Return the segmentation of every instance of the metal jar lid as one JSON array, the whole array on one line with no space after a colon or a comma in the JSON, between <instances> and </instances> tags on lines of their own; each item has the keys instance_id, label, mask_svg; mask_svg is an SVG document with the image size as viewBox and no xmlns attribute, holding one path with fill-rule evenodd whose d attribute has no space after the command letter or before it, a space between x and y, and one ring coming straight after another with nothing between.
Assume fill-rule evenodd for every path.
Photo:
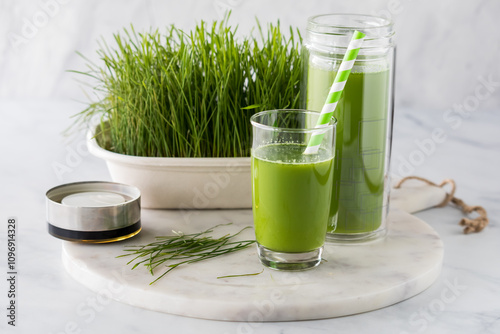
<instances>
[{"instance_id":1,"label":"metal jar lid","mask_svg":"<svg viewBox=\"0 0 500 334\"><path fill-rule=\"evenodd\" d=\"M94 243L100 243L117 241L129 238L139 233L141 229L140 214L140 190L133 186L118 183L97 181L64 184L53 188L46 192L46 208L49 233L58 238L71 241ZM85 199L86 195L89 199L107 193L114 201L109 203L103 202L91 203L91 205L80 199L81 204L75 199L75 195Z\"/></svg>"}]
</instances>

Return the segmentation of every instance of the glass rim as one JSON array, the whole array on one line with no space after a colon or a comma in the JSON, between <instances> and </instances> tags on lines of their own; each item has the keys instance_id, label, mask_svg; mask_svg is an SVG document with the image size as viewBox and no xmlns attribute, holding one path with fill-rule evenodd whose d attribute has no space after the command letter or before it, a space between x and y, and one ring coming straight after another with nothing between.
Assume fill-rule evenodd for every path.
<instances>
[{"instance_id":1,"label":"glass rim","mask_svg":"<svg viewBox=\"0 0 500 334\"><path fill-rule=\"evenodd\" d=\"M358 30L360 29L365 30L386 28L393 26L394 24L392 20L380 16L363 14L345 13L333 13L329 14L325 14L315 15L308 18L308 24L312 24L316 27L331 28L349 29ZM380 21L382 24L371 26L357 26L338 23L331 22L327 23L318 22L318 19L327 17L342 18L352 17L359 18L368 18L374 20Z\"/></svg>"},{"instance_id":2,"label":"glass rim","mask_svg":"<svg viewBox=\"0 0 500 334\"><path fill-rule=\"evenodd\" d=\"M328 124L325 124L320 126L312 125L312 127L297 128L277 127L261 123L256 120L259 117L268 114L275 114L282 113L297 114L301 113L305 114L320 115L321 112L304 109L271 109L256 113L250 117L250 121L253 126L261 129L273 131L289 132L304 133L311 133L323 129L336 128L337 123L337 119L333 116Z\"/></svg>"}]
</instances>

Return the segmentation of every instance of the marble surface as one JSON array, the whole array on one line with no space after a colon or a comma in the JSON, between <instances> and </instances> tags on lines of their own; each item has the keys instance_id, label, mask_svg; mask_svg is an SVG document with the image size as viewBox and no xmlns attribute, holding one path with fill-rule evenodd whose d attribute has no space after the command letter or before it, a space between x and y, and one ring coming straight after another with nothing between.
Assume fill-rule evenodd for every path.
<instances>
[{"instance_id":1,"label":"marble surface","mask_svg":"<svg viewBox=\"0 0 500 334\"><path fill-rule=\"evenodd\" d=\"M391 181L390 206L398 208L408 213L414 213L440 205L446 197L446 190L450 191L449 189L438 187L430 186L419 180L407 180L398 188L394 187L403 179L393 176Z\"/></svg>"},{"instance_id":2,"label":"marble surface","mask_svg":"<svg viewBox=\"0 0 500 334\"><path fill-rule=\"evenodd\" d=\"M458 223L462 216L460 211L450 206L444 208L427 210L415 215L430 225L440 235L445 249L442 272L434 284L420 294L403 302L371 312L325 320L259 323L214 321L177 316L131 306L102 297L71 278L64 268L61 259L62 242L50 236L46 231L44 193L51 187L64 183L87 180L111 180L104 162L86 153L83 134L69 141L60 134L72 121L69 117L84 108L80 103L61 100L0 100L0 130L2 159L0 165L0 208L2 223L0 230L0 249L6 249L6 218L14 216L18 221L18 312L18 326L14 329L7 325L5 319L0 320L0 333L90 333L113 332L127 333L157 332L168 327L169 331L181 333L331 333L366 333L383 331L389 334L420 333L500 333L500 268L497 264L500 250L498 222L500 197L498 173L500 162L500 138L498 128L500 121L500 106L490 109L480 107L463 118L459 125L447 123L443 116L445 109L396 109L392 165L395 172L403 175L408 172L439 182L446 178L453 178L457 184L457 196L472 205L483 205L488 211L491 223L482 233L464 235ZM420 162L417 151L423 152L418 144L432 137L432 131L442 128L447 138L429 147ZM217 211L215 216L207 217L209 223L232 220L240 216L237 211ZM6 307L7 282L3 278L0 282L0 307ZM187 220L203 219L204 211L189 211ZM6 274L6 260L1 260L0 268L4 278Z\"/></svg>"},{"instance_id":3,"label":"marble surface","mask_svg":"<svg viewBox=\"0 0 500 334\"><path fill-rule=\"evenodd\" d=\"M424 222L405 212L395 209L389 215L387 237L383 240L362 245L343 245L325 244L322 262L319 267L304 272L286 272L263 268L258 259L256 247L252 246L240 252L176 269L152 285L148 284L164 271L161 267L153 277L144 266L131 271L124 268L131 257L117 258L128 245L144 245L155 241L155 235L172 235L172 231L181 231L187 234L207 230L207 221L217 218L218 212L209 211L186 226L182 212L163 210L143 210L141 219L143 228L138 236L124 242L105 245L88 245L65 242L63 246L63 263L69 274L76 280L102 296L147 309L197 318L232 321L286 321L331 318L370 311L390 305L414 296L430 286L440 274L443 257L443 244L436 232ZM217 228L214 232L215 236L238 233L242 228L254 225L250 211L234 211L231 225ZM246 229L235 240L255 239L253 229ZM217 279L222 276L262 272L260 275Z\"/></svg>"}]
</instances>

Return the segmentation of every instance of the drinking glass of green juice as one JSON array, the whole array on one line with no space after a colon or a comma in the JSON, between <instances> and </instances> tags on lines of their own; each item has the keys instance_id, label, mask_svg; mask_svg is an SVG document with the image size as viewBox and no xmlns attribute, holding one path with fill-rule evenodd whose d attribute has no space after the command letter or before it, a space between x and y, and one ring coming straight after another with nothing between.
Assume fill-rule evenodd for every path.
<instances>
[{"instance_id":1,"label":"drinking glass of green juice","mask_svg":"<svg viewBox=\"0 0 500 334\"><path fill-rule=\"evenodd\" d=\"M332 119L327 125L315 127L319 116L318 112L303 110L269 110L252 115L251 121L253 132L252 152L251 156L252 174L253 217L259 257L262 263L271 268L281 270L302 270L315 267L321 262L321 256L331 211L331 198L333 190L333 166L336 119ZM323 132L324 136L317 154L303 154L312 135Z\"/></svg>"},{"instance_id":2,"label":"drinking glass of green juice","mask_svg":"<svg viewBox=\"0 0 500 334\"><path fill-rule=\"evenodd\" d=\"M312 110L321 110L355 29L366 35L334 113L337 120L336 154L331 207L331 219L328 227L327 240L337 242L363 242L382 238L386 233L386 223L390 185L389 178L389 166L392 132L394 59L393 26L389 20L375 16L346 14L330 14L315 16L308 19L305 41L302 53L303 57L304 74L301 90L303 107Z\"/></svg>"}]
</instances>

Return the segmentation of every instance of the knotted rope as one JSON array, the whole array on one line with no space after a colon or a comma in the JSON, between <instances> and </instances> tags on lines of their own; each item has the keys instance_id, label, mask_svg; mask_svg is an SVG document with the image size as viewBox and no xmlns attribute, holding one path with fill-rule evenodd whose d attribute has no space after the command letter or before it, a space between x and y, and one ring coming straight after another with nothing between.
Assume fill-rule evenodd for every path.
<instances>
[{"instance_id":1,"label":"knotted rope","mask_svg":"<svg viewBox=\"0 0 500 334\"><path fill-rule=\"evenodd\" d=\"M439 185L431 181L421 177L415 176L408 176L399 181L395 186L395 188L400 188L405 181L412 179L418 180L424 182L429 185L443 188L447 184L451 185L451 189L450 193L446 193L445 199L435 207L443 207L447 205L451 202L460 208L466 214L470 214L475 211L479 216L473 219L463 218L460 220L459 225L464 226L464 233L467 234L474 232L479 232L485 228L488 225L489 221L486 210L481 206L470 206L464 203L461 199L454 197L456 186L455 182L451 179L447 179L442 182Z\"/></svg>"}]
</instances>

